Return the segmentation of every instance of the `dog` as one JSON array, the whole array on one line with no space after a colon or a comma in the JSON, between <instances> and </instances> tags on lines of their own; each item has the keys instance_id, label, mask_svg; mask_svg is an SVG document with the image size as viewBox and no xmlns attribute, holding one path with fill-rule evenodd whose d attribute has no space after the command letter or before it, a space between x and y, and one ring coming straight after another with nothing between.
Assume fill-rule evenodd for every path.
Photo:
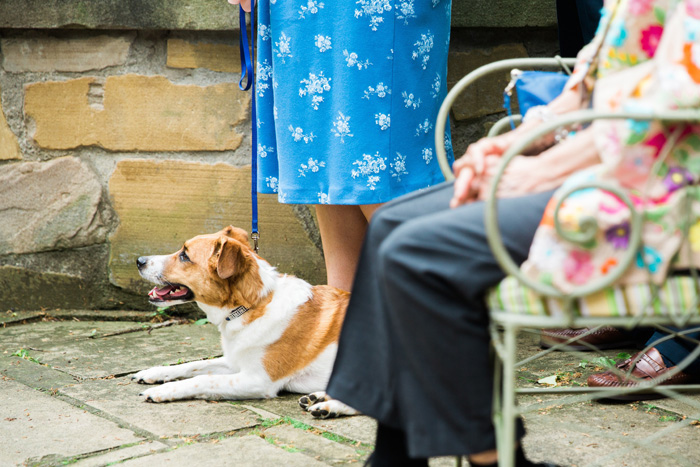
<instances>
[{"instance_id":1,"label":"dog","mask_svg":"<svg viewBox=\"0 0 700 467\"><path fill-rule=\"evenodd\" d=\"M194 301L206 314L208 321L220 329L223 357L171 366L154 367L134 374L132 380L145 384L166 383L141 392L147 402L162 402L194 398L211 400L230 399L273 398L281 391L309 394L300 399L299 404L317 418L327 418L358 413L353 409L323 393L329 379L337 349L337 344L350 293L330 286L313 286L298 277L279 273L250 248L247 231L230 226L217 233L191 238L174 254L138 257L137 266L141 277L158 285L149 292L149 302L158 306L171 306Z\"/></svg>"}]
</instances>

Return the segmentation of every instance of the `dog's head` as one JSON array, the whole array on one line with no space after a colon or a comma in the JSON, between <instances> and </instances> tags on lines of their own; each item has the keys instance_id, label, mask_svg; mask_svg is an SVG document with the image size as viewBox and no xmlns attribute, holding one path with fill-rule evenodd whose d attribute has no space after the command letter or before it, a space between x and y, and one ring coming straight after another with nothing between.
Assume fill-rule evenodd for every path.
<instances>
[{"instance_id":1,"label":"dog's head","mask_svg":"<svg viewBox=\"0 0 700 467\"><path fill-rule=\"evenodd\" d=\"M257 257L248 243L248 234L244 230L230 226L217 233L198 236L186 241L181 249L170 255L146 256L137 258L137 265L140 274L143 278L160 286L152 289L149 293L149 301L156 306L169 306L193 301L218 308L224 308L236 305L242 305L249 307L258 299L262 285L258 271Z\"/></svg>"}]
</instances>

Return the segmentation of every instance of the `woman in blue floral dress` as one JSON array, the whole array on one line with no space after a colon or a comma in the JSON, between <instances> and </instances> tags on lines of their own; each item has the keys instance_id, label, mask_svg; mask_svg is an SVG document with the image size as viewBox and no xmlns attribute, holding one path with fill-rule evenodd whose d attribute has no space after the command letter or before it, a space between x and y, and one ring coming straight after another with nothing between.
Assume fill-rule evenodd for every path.
<instances>
[{"instance_id":1,"label":"woman in blue floral dress","mask_svg":"<svg viewBox=\"0 0 700 467\"><path fill-rule=\"evenodd\" d=\"M258 189L260 193L277 193L280 203L315 204L325 255L329 283L349 291L368 220L379 205L402 195L443 181L434 150L434 121L445 94L451 8L451 0L362 0L344 1L300 0L259 0L258 8L257 102L258 106L259 160Z\"/></svg>"}]
</instances>

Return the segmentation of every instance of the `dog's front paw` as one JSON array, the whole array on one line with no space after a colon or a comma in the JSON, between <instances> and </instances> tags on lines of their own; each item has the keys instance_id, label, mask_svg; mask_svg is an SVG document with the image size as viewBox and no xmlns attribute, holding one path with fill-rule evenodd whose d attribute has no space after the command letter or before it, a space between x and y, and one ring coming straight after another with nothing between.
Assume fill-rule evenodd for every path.
<instances>
[{"instance_id":1,"label":"dog's front paw","mask_svg":"<svg viewBox=\"0 0 700 467\"><path fill-rule=\"evenodd\" d=\"M172 401L182 398L179 394L178 383L167 383L162 385L144 390L138 395L144 397L145 402L154 402L156 403Z\"/></svg>"},{"instance_id":2,"label":"dog's front paw","mask_svg":"<svg viewBox=\"0 0 700 467\"><path fill-rule=\"evenodd\" d=\"M170 381L174 379L169 369L171 367L154 367L152 368L140 371L131 376L131 380L139 383L140 384L157 384Z\"/></svg>"},{"instance_id":3,"label":"dog's front paw","mask_svg":"<svg viewBox=\"0 0 700 467\"><path fill-rule=\"evenodd\" d=\"M329 399L326 393L322 391L318 391L301 397L298 402L301 408L308 411L309 407L310 407L320 402L323 402Z\"/></svg>"}]
</instances>

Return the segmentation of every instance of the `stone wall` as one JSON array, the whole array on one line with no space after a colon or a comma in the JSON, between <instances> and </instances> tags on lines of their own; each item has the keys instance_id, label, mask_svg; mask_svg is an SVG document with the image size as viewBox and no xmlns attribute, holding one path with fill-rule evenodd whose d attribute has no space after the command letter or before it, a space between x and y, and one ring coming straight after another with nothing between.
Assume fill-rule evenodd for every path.
<instances>
[{"instance_id":1,"label":"stone wall","mask_svg":"<svg viewBox=\"0 0 700 467\"><path fill-rule=\"evenodd\" d=\"M223 0L2 0L0 10L0 312L10 309L69 308L149 308L143 294L150 287L139 279L134 263L138 255L167 253L176 250L188 237L217 230L228 224L249 228L250 95L238 90L237 11ZM521 1L454 0L449 80L451 85L472 69L496 59L525 56L550 56L556 53L553 2ZM278 204L273 196L259 199L263 255L282 270L321 284L326 277L313 207ZM506 76L485 81L458 102L453 115L455 148L462 151L468 142L479 136L500 111Z\"/></svg>"}]
</instances>

